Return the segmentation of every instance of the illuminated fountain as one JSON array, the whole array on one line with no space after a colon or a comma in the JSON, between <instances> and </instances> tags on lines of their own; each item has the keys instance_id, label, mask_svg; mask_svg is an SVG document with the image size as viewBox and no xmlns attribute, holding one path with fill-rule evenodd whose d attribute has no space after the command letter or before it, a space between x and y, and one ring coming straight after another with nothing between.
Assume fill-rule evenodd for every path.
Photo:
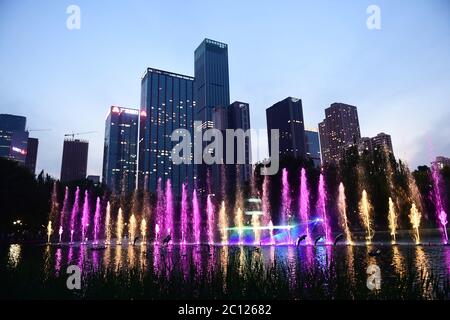
<instances>
[{"instance_id":1,"label":"illuminated fountain","mask_svg":"<svg viewBox=\"0 0 450 320\"><path fill-rule=\"evenodd\" d=\"M264 225L269 226L269 244L273 245L275 242L273 231L273 225L271 217L271 212L269 196L270 184L269 176L265 175L264 177L262 189L262 203L263 219L263 223Z\"/></svg>"},{"instance_id":2,"label":"illuminated fountain","mask_svg":"<svg viewBox=\"0 0 450 320\"><path fill-rule=\"evenodd\" d=\"M288 172L286 168L284 168L282 172L282 189L281 220L281 224L284 226L288 226L288 230L287 241L288 244L291 244L291 231L289 227L290 226L291 206L291 199L290 188L288 180Z\"/></svg>"},{"instance_id":3,"label":"illuminated fountain","mask_svg":"<svg viewBox=\"0 0 450 320\"><path fill-rule=\"evenodd\" d=\"M83 208L82 221L81 219L82 233L82 243L86 243L87 241L87 234L89 223L90 210L89 203L89 195L87 190L86 189L85 194Z\"/></svg>"},{"instance_id":4,"label":"illuminated fountain","mask_svg":"<svg viewBox=\"0 0 450 320\"><path fill-rule=\"evenodd\" d=\"M310 208L309 201L309 193L307 181L306 172L304 168L301 170L300 187L300 199L299 197L300 220L306 227L306 238L305 240L307 245L311 245L312 243L311 239L311 235L309 227L309 212Z\"/></svg>"},{"instance_id":5,"label":"illuminated fountain","mask_svg":"<svg viewBox=\"0 0 450 320\"><path fill-rule=\"evenodd\" d=\"M111 242L111 211L110 202L108 202L107 205L105 223L105 244L110 244Z\"/></svg>"},{"instance_id":6,"label":"illuminated fountain","mask_svg":"<svg viewBox=\"0 0 450 320\"><path fill-rule=\"evenodd\" d=\"M101 218L101 204L100 197L97 197L96 206L94 217L94 243L97 244L99 239Z\"/></svg>"},{"instance_id":7,"label":"illuminated fountain","mask_svg":"<svg viewBox=\"0 0 450 320\"><path fill-rule=\"evenodd\" d=\"M410 211L409 217L414 233L414 239L416 244L419 244L420 242L420 234L419 229L421 221L421 213L417 208L415 203L413 203Z\"/></svg>"},{"instance_id":8,"label":"illuminated fountain","mask_svg":"<svg viewBox=\"0 0 450 320\"><path fill-rule=\"evenodd\" d=\"M167 235L171 235L173 240L175 240L175 234L170 233L174 231L173 224L173 217L174 213L173 204L172 187L170 179L169 178L166 182L165 197L165 205L166 203L165 216L164 226L166 233L167 231Z\"/></svg>"},{"instance_id":9,"label":"illuminated fountain","mask_svg":"<svg viewBox=\"0 0 450 320\"><path fill-rule=\"evenodd\" d=\"M228 226L228 219L226 211L226 206L225 201L222 201L221 206L219 213L219 222L221 238L221 243L224 244L228 244L228 230L227 232Z\"/></svg>"},{"instance_id":10,"label":"illuminated fountain","mask_svg":"<svg viewBox=\"0 0 450 320\"><path fill-rule=\"evenodd\" d=\"M325 234L325 244L329 245L333 243L332 240L331 229L329 225L327 214L326 201L327 197L326 196L326 190L324 178L323 174L320 174L318 190L318 196L317 207L319 214L320 215L322 219L322 223Z\"/></svg>"},{"instance_id":11,"label":"illuminated fountain","mask_svg":"<svg viewBox=\"0 0 450 320\"><path fill-rule=\"evenodd\" d=\"M435 163L432 167L432 173L433 183L434 193L433 191L437 219L440 225L441 229L442 240L444 244L448 244L448 237L447 230L448 218L443 206L440 185L440 176L439 169Z\"/></svg>"},{"instance_id":12,"label":"illuminated fountain","mask_svg":"<svg viewBox=\"0 0 450 320\"><path fill-rule=\"evenodd\" d=\"M61 244L62 234L64 229L64 225L66 213L68 211L69 203L68 205L69 199L69 189L66 185L65 189L65 193L64 197L63 206L60 214L59 229L59 241Z\"/></svg>"},{"instance_id":13,"label":"illuminated fountain","mask_svg":"<svg viewBox=\"0 0 450 320\"><path fill-rule=\"evenodd\" d=\"M392 244L395 244L396 242L397 219L397 214L395 209L395 205L392 199L393 198L389 198L389 207L388 220L389 224L390 234L392 238Z\"/></svg>"},{"instance_id":14,"label":"illuminated fountain","mask_svg":"<svg viewBox=\"0 0 450 320\"><path fill-rule=\"evenodd\" d=\"M80 190L78 186L76 189L73 207L72 208L70 220L70 242L73 243L73 236L75 231L76 223L80 209L79 204L79 198Z\"/></svg>"},{"instance_id":15,"label":"illuminated fountain","mask_svg":"<svg viewBox=\"0 0 450 320\"><path fill-rule=\"evenodd\" d=\"M244 231L243 212L241 208L242 207L238 207L235 213L235 221L234 221L237 228L238 236L239 236L239 240L238 244L240 245L244 243Z\"/></svg>"},{"instance_id":16,"label":"illuminated fountain","mask_svg":"<svg viewBox=\"0 0 450 320\"><path fill-rule=\"evenodd\" d=\"M254 238L254 243L255 245L259 245L261 241L261 231L260 226L261 228L260 221L260 214L256 212L255 211L252 215L252 222L251 220L253 230Z\"/></svg>"},{"instance_id":17,"label":"illuminated fountain","mask_svg":"<svg viewBox=\"0 0 450 320\"><path fill-rule=\"evenodd\" d=\"M373 237L372 220L371 216L372 208L372 207L368 199L368 196L366 190L363 190L362 195L362 197L359 204L359 215L362 223L366 231L366 244L370 244Z\"/></svg>"},{"instance_id":18,"label":"illuminated fountain","mask_svg":"<svg viewBox=\"0 0 450 320\"><path fill-rule=\"evenodd\" d=\"M52 225L52 223L53 222L49 221L47 227L47 243L50 243L50 238L53 232Z\"/></svg>"},{"instance_id":19,"label":"illuminated fountain","mask_svg":"<svg viewBox=\"0 0 450 320\"><path fill-rule=\"evenodd\" d=\"M215 227L214 222L215 218L214 217L214 206L212 202L211 195L208 195L207 198L207 229L208 243L210 244L214 244L214 231Z\"/></svg>"},{"instance_id":20,"label":"illuminated fountain","mask_svg":"<svg viewBox=\"0 0 450 320\"><path fill-rule=\"evenodd\" d=\"M137 221L134 214L132 214L129 219L128 229L129 243L131 245L133 245L136 237L137 225Z\"/></svg>"},{"instance_id":21,"label":"illuminated fountain","mask_svg":"<svg viewBox=\"0 0 450 320\"><path fill-rule=\"evenodd\" d=\"M200 244L201 238L201 221L200 212L199 201L197 196L197 192L195 189L193 192L192 202L193 214L193 226L194 240L196 244Z\"/></svg>"},{"instance_id":22,"label":"illuminated fountain","mask_svg":"<svg viewBox=\"0 0 450 320\"><path fill-rule=\"evenodd\" d=\"M157 188L157 193L156 214L155 235L155 242L158 243L160 239L161 228L163 231L164 229L164 213L165 209L164 200L164 194L162 188L162 179L158 177Z\"/></svg>"},{"instance_id":23,"label":"illuminated fountain","mask_svg":"<svg viewBox=\"0 0 450 320\"><path fill-rule=\"evenodd\" d=\"M183 183L182 185L182 189L181 210L181 242L182 244L186 244L187 242L188 228L188 208L187 191L187 187L185 183Z\"/></svg>"},{"instance_id":24,"label":"illuminated fountain","mask_svg":"<svg viewBox=\"0 0 450 320\"><path fill-rule=\"evenodd\" d=\"M146 237L147 223L145 218L142 218L140 226L141 237L142 239L141 243L142 245L146 244Z\"/></svg>"},{"instance_id":25,"label":"illuminated fountain","mask_svg":"<svg viewBox=\"0 0 450 320\"><path fill-rule=\"evenodd\" d=\"M123 230L124 226L122 208L119 208L116 224L116 243L117 245L121 245L121 243L123 236Z\"/></svg>"},{"instance_id":26,"label":"illuminated fountain","mask_svg":"<svg viewBox=\"0 0 450 320\"><path fill-rule=\"evenodd\" d=\"M353 245L352 236L349 228L349 224L347 216L346 198L345 193L345 189L343 183L340 183L339 188L338 201L339 221L342 228L344 232L348 244Z\"/></svg>"}]
</instances>

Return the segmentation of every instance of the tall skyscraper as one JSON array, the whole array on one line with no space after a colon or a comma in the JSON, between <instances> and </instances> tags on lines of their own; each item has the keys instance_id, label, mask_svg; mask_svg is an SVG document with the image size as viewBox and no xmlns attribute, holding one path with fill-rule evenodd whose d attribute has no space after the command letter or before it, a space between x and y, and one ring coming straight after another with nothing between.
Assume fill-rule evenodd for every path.
<instances>
[{"instance_id":1,"label":"tall skyscraper","mask_svg":"<svg viewBox=\"0 0 450 320\"><path fill-rule=\"evenodd\" d=\"M361 137L357 108L353 106L341 103L333 103L330 107L325 110L325 118L323 122L319 124L319 129L321 141L321 146L323 161L324 163L339 162L342 158L345 150L352 145L356 145Z\"/></svg>"},{"instance_id":2,"label":"tall skyscraper","mask_svg":"<svg viewBox=\"0 0 450 320\"><path fill-rule=\"evenodd\" d=\"M305 157L306 153L305 140L305 132L303 115L302 102L300 99L290 97L278 102L266 110L267 127L268 133L270 154L272 155L271 136L271 129L279 129L279 153L281 157L288 155L296 157Z\"/></svg>"},{"instance_id":3,"label":"tall skyscraper","mask_svg":"<svg viewBox=\"0 0 450 320\"><path fill-rule=\"evenodd\" d=\"M194 97L194 78L188 76L155 69L148 68L141 82L141 113L139 143L139 171L138 178L139 188L143 188L146 181L149 191L156 191L159 177L165 183L167 179L170 179L175 196L181 194L182 183L187 183L189 188L193 188L194 180L194 164L188 164L174 165L170 154L176 142L171 141L172 131L179 129L187 129L193 138L193 127L195 102ZM194 161L184 154L182 156L187 161Z\"/></svg>"},{"instance_id":4,"label":"tall skyscraper","mask_svg":"<svg viewBox=\"0 0 450 320\"><path fill-rule=\"evenodd\" d=\"M305 137L306 155L314 162L314 166L318 168L319 167L321 166L321 155L319 139L319 134L317 130L313 129L306 129L305 132Z\"/></svg>"},{"instance_id":5,"label":"tall skyscraper","mask_svg":"<svg viewBox=\"0 0 450 320\"><path fill-rule=\"evenodd\" d=\"M224 108L228 107L230 103L229 82L228 53L228 48L227 44L209 39L205 39L197 48L194 53L195 63L194 69L195 71L195 99L196 103L195 112L195 120L201 121L201 128L194 129L200 131L214 127L213 114L216 108ZM211 176L218 176L218 165L209 166L205 164L196 165L197 187L202 195L207 191L207 172L209 171ZM217 190L218 186L215 180L212 187ZM202 143L202 150L206 147L207 143Z\"/></svg>"},{"instance_id":6,"label":"tall skyscraper","mask_svg":"<svg viewBox=\"0 0 450 320\"><path fill-rule=\"evenodd\" d=\"M27 153L25 161L25 166L29 169L32 174L35 174L36 166L37 159L38 147L39 142L37 138L33 138L29 137L28 139L27 146Z\"/></svg>"},{"instance_id":7,"label":"tall skyscraper","mask_svg":"<svg viewBox=\"0 0 450 320\"><path fill-rule=\"evenodd\" d=\"M86 178L87 167L88 153L88 142L83 140L75 139L66 139L64 140L62 161L60 178L61 182L67 182L81 180Z\"/></svg>"},{"instance_id":8,"label":"tall skyscraper","mask_svg":"<svg viewBox=\"0 0 450 320\"><path fill-rule=\"evenodd\" d=\"M103 161L103 170L102 181L115 193L123 193L127 194L133 191L136 187L137 153L137 146L139 118L139 110L112 106L109 111L105 124L105 137Z\"/></svg>"},{"instance_id":9,"label":"tall skyscraper","mask_svg":"<svg viewBox=\"0 0 450 320\"><path fill-rule=\"evenodd\" d=\"M6 158L12 160L17 161L24 166L27 153L28 133L25 128L26 126L26 118L22 116L13 115L7 114L0 114L0 157Z\"/></svg>"},{"instance_id":10,"label":"tall skyscraper","mask_svg":"<svg viewBox=\"0 0 450 320\"><path fill-rule=\"evenodd\" d=\"M228 192L232 192L237 183L243 184L245 182L250 180L252 172L251 155L251 137L249 133L250 126L249 103L235 101L230 106L224 107L215 107L213 110L213 120L214 128L222 131L223 141L223 165L210 165L211 180L215 182L213 192L223 192L223 186L227 185ZM228 137L226 131L227 129L237 130L241 129L244 134L242 141L236 137L228 143L233 144L233 163L226 163L227 157L231 157L231 149L227 148ZM238 153L243 155L243 163L238 163ZM221 181L225 177L227 181Z\"/></svg>"}]
</instances>

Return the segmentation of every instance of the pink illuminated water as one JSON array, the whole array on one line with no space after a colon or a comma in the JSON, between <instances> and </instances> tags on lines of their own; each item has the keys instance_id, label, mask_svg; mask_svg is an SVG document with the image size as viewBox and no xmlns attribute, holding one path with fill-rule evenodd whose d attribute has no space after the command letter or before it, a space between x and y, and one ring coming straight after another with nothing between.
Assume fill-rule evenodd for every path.
<instances>
[{"instance_id":1,"label":"pink illuminated water","mask_svg":"<svg viewBox=\"0 0 450 320\"><path fill-rule=\"evenodd\" d=\"M60 243L61 241L61 236L63 232L64 228L64 223L66 214L68 211L69 203L68 205L69 199L68 201L69 195L69 189L66 185L65 189L65 193L63 205L60 215L60 228L59 226L60 234Z\"/></svg>"},{"instance_id":2,"label":"pink illuminated water","mask_svg":"<svg viewBox=\"0 0 450 320\"><path fill-rule=\"evenodd\" d=\"M188 207L187 192L187 188L185 183L183 183L182 188L181 210L181 242L182 244L186 244L187 240L188 228L187 224L188 219L187 214L188 216Z\"/></svg>"},{"instance_id":3,"label":"pink illuminated water","mask_svg":"<svg viewBox=\"0 0 450 320\"><path fill-rule=\"evenodd\" d=\"M79 196L80 190L78 186L76 189L75 195L74 202L72 209L70 221L70 241L73 242L73 235L75 231L77 217L80 209L79 206Z\"/></svg>"},{"instance_id":4,"label":"pink illuminated water","mask_svg":"<svg viewBox=\"0 0 450 320\"><path fill-rule=\"evenodd\" d=\"M289 187L288 176L288 172L286 168L284 168L282 172L282 199L281 224L284 225L290 225L291 204L290 185ZM288 243L291 243L290 230L288 232Z\"/></svg>"},{"instance_id":5,"label":"pink illuminated water","mask_svg":"<svg viewBox=\"0 0 450 320\"><path fill-rule=\"evenodd\" d=\"M81 222L82 239L81 240L82 242L87 241L87 232L89 224L90 207L89 206L89 197L88 192L86 189L85 194L83 208L83 212Z\"/></svg>"},{"instance_id":6,"label":"pink illuminated water","mask_svg":"<svg viewBox=\"0 0 450 320\"><path fill-rule=\"evenodd\" d=\"M308 245L312 244L308 220L309 222L309 192L307 182L306 172L305 169L301 169L300 188L299 206L300 210L300 221L305 224L306 228L306 244L309 244Z\"/></svg>"},{"instance_id":7,"label":"pink illuminated water","mask_svg":"<svg viewBox=\"0 0 450 320\"><path fill-rule=\"evenodd\" d=\"M196 244L199 244L201 240L201 223L200 218L201 220L200 214L199 201L197 196L197 192L195 189L193 192L192 204L193 214L193 226L194 240Z\"/></svg>"},{"instance_id":8,"label":"pink illuminated water","mask_svg":"<svg viewBox=\"0 0 450 320\"><path fill-rule=\"evenodd\" d=\"M156 238L154 239L159 242L159 236L161 232L161 230L164 230L164 224L163 226L164 220L164 212L165 208L164 201L164 194L162 188L162 179L160 178L158 179L157 190L157 194L156 213L156 217L155 234Z\"/></svg>"},{"instance_id":9,"label":"pink illuminated water","mask_svg":"<svg viewBox=\"0 0 450 320\"><path fill-rule=\"evenodd\" d=\"M212 202L211 195L207 195L207 221L208 229L207 227L208 243L213 245L214 241L214 223L215 219L214 214L214 205Z\"/></svg>"},{"instance_id":10,"label":"pink illuminated water","mask_svg":"<svg viewBox=\"0 0 450 320\"><path fill-rule=\"evenodd\" d=\"M433 165L432 170L432 174L434 190L434 197L436 210L436 214L438 221L441 226L442 240L444 244L448 243L447 227L448 221L447 215L444 209L441 196L440 183L440 174L439 169L437 165Z\"/></svg>"},{"instance_id":11,"label":"pink illuminated water","mask_svg":"<svg viewBox=\"0 0 450 320\"><path fill-rule=\"evenodd\" d=\"M175 241L175 237L173 225L174 212L173 203L172 188L170 179L169 178L166 182L165 197L166 210L165 215L165 232L167 232L167 234L171 234L173 241Z\"/></svg>"},{"instance_id":12,"label":"pink illuminated water","mask_svg":"<svg viewBox=\"0 0 450 320\"><path fill-rule=\"evenodd\" d=\"M327 215L326 200L326 198L327 200L325 183L324 178L322 173L320 176L319 182L318 195L318 199L317 208L322 219L322 223L325 234L325 240L326 244L332 244L332 237Z\"/></svg>"},{"instance_id":13,"label":"pink illuminated water","mask_svg":"<svg viewBox=\"0 0 450 320\"><path fill-rule=\"evenodd\" d=\"M99 197L97 197L95 214L94 217L94 243L98 243L98 237L100 230L101 211L101 202Z\"/></svg>"}]
</instances>

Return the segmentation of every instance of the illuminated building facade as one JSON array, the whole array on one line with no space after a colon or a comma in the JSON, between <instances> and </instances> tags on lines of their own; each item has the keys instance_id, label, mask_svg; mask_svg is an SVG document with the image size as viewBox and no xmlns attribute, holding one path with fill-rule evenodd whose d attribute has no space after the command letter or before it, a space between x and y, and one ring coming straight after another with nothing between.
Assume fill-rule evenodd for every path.
<instances>
[{"instance_id":1,"label":"illuminated building facade","mask_svg":"<svg viewBox=\"0 0 450 320\"><path fill-rule=\"evenodd\" d=\"M305 130L302 105L301 99L290 97L278 102L266 110L267 127L269 142L269 149L270 155L272 155L271 136L271 129L279 129L279 150L280 156L293 156L297 158L304 158L306 154L305 139Z\"/></svg>"},{"instance_id":2,"label":"illuminated building facade","mask_svg":"<svg viewBox=\"0 0 450 320\"><path fill-rule=\"evenodd\" d=\"M323 163L339 162L343 157L345 150L350 146L357 144L361 137L357 108L351 105L340 103L333 103L330 107L325 110L325 118L323 122L319 124L320 140Z\"/></svg>"},{"instance_id":3,"label":"illuminated building facade","mask_svg":"<svg viewBox=\"0 0 450 320\"><path fill-rule=\"evenodd\" d=\"M25 128L26 128L26 117L14 115L6 114L0 114L0 157L1 157L16 161L23 165L25 164L26 157L27 153L28 135L29 135Z\"/></svg>"},{"instance_id":4,"label":"illuminated building facade","mask_svg":"<svg viewBox=\"0 0 450 320\"><path fill-rule=\"evenodd\" d=\"M193 140L193 128L195 103L194 98L194 78L188 76L151 68L148 68L141 81L141 100L139 146L139 166L138 182L139 188L145 188L152 192L156 191L159 177L164 184L169 178L171 180L172 188L175 195L180 195L183 182L187 184L190 191L194 184L194 168L192 154L184 154L180 155L185 162L191 162L191 164L173 164L171 154L172 149L178 142L170 141L173 130L184 129L188 130ZM192 139L190 145L192 151Z\"/></svg>"},{"instance_id":5,"label":"illuminated building facade","mask_svg":"<svg viewBox=\"0 0 450 320\"><path fill-rule=\"evenodd\" d=\"M102 180L114 193L123 193L127 194L133 191L136 187L137 153L137 144L140 112L136 109L125 108L112 106L109 111L105 124L105 135Z\"/></svg>"},{"instance_id":6,"label":"illuminated building facade","mask_svg":"<svg viewBox=\"0 0 450 320\"><path fill-rule=\"evenodd\" d=\"M319 134L317 130L313 129L305 129L305 140L306 156L309 158L313 161L315 167L319 168L321 165L321 155L319 138Z\"/></svg>"}]
</instances>

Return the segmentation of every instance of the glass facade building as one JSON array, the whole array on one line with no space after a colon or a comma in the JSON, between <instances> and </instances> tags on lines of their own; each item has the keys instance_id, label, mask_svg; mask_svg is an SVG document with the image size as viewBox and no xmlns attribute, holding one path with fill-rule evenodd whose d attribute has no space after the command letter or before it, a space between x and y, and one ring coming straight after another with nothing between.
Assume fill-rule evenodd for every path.
<instances>
[{"instance_id":1,"label":"glass facade building","mask_svg":"<svg viewBox=\"0 0 450 320\"><path fill-rule=\"evenodd\" d=\"M28 133L26 130L26 117L14 115L6 114L0 114L0 157L6 158L11 160L15 160L24 165L26 160L28 139Z\"/></svg>"},{"instance_id":2,"label":"glass facade building","mask_svg":"<svg viewBox=\"0 0 450 320\"><path fill-rule=\"evenodd\" d=\"M137 153L137 144L139 124L139 110L112 106L109 111L105 124L105 137L103 163L102 181L111 189L113 193L131 193L136 187Z\"/></svg>"},{"instance_id":3,"label":"glass facade building","mask_svg":"<svg viewBox=\"0 0 450 320\"><path fill-rule=\"evenodd\" d=\"M228 52L228 46L224 43L209 39L204 39L194 52L195 88L195 99L197 103L195 110L195 120L201 121L201 128L195 128L200 131L215 127L213 118L218 108L227 108L230 104L229 81ZM211 177L215 177L219 176L219 165L211 165L201 164L196 166L197 186L200 194L219 190L220 188L216 179L210 184L207 183L208 170ZM202 143L202 151L206 147L207 143ZM213 190L206 190L209 184Z\"/></svg>"},{"instance_id":4,"label":"glass facade building","mask_svg":"<svg viewBox=\"0 0 450 320\"><path fill-rule=\"evenodd\" d=\"M193 140L194 109L196 104L194 98L194 77L173 73L152 68L148 68L141 81L141 112L139 142L139 159L138 180L139 188L146 188L152 192L156 191L159 177L164 182L170 179L172 184L174 195L180 195L183 182L187 184L190 191L194 184L194 164L173 164L171 154L173 147L179 143L170 141L173 130L184 129L188 130ZM187 162L193 163L193 153L180 156ZM192 151L192 139L190 145Z\"/></svg>"},{"instance_id":5,"label":"glass facade building","mask_svg":"<svg viewBox=\"0 0 450 320\"><path fill-rule=\"evenodd\" d=\"M321 166L321 155L319 139L319 134L317 130L310 129L306 129L305 132L305 137L306 155L314 162L314 166L318 168Z\"/></svg>"},{"instance_id":6,"label":"glass facade building","mask_svg":"<svg viewBox=\"0 0 450 320\"><path fill-rule=\"evenodd\" d=\"M280 156L290 155L298 158L305 157L306 153L305 140L305 131L302 104L302 100L295 98L289 97L279 102L278 102L266 110L266 114L270 155L272 155L271 142L271 129L279 129L279 150Z\"/></svg>"}]
</instances>

